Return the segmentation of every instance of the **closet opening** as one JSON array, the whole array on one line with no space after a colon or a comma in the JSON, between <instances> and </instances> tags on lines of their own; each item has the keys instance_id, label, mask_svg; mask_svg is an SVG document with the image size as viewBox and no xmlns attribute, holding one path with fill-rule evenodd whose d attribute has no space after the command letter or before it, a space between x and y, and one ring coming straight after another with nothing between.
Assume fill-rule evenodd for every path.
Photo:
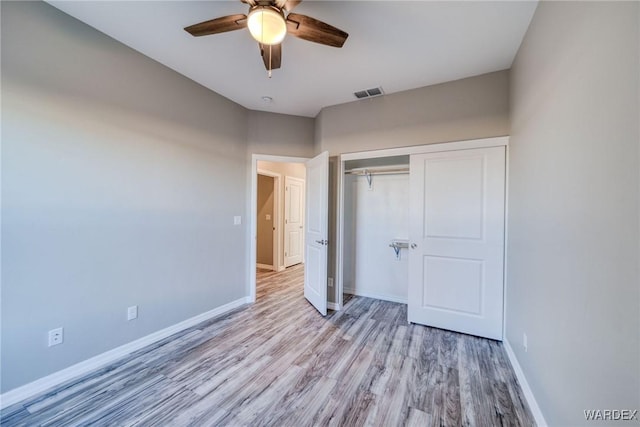
<instances>
[{"instance_id":1,"label":"closet opening","mask_svg":"<svg viewBox=\"0 0 640 427\"><path fill-rule=\"evenodd\" d=\"M499 340L503 338L506 198L505 200L508 137L491 138L346 154L340 156L339 217L337 228L338 252L336 256L339 306L352 295L406 304L408 322Z\"/></svg>"},{"instance_id":2,"label":"closet opening","mask_svg":"<svg viewBox=\"0 0 640 427\"><path fill-rule=\"evenodd\" d=\"M409 200L409 155L384 157L356 159L344 161L343 194L343 300L347 301L351 295L355 295L407 304L408 276Z\"/></svg>"}]
</instances>

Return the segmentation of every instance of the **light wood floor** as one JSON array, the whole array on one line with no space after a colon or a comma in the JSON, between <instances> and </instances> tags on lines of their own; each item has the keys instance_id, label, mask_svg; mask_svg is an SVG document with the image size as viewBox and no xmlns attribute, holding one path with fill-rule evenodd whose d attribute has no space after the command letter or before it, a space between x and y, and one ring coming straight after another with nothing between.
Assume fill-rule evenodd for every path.
<instances>
[{"instance_id":1,"label":"light wood floor","mask_svg":"<svg viewBox=\"0 0 640 427\"><path fill-rule=\"evenodd\" d=\"M258 426L364 425L383 426L534 425L501 343L407 323L406 305L359 297L352 298L341 312L332 312L324 319L304 299L302 290L303 268L297 265L282 273L259 272L257 302L187 330L139 351L112 365L3 411L2 426L140 425L153 426L183 426L245 425Z\"/></svg>"}]
</instances>

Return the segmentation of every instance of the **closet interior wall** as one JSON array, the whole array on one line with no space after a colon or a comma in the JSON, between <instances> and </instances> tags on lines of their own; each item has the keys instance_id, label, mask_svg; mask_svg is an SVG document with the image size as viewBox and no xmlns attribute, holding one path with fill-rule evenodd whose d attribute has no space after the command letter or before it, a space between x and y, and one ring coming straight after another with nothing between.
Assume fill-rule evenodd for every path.
<instances>
[{"instance_id":1,"label":"closet interior wall","mask_svg":"<svg viewBox=\"0 0 640 427\"><path fill-rule=\"evenodd\" d=\"M406 248L399 249L398 256L390 244L398 240L407 241L409 229L409 155L344 161L344 251L343 280L345 293L404 303L407 303L408 283L408 253Z\"/></svg>"}]
</instances>

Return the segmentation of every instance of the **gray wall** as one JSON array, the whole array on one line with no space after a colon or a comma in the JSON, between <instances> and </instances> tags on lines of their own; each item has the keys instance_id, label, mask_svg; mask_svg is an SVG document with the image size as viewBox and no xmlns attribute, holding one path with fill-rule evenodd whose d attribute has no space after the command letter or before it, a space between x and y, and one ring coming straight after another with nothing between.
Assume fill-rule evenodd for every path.
<instances>
[{"instance_id":1,"label":"gray wall","mask_svg":"<svg viewBox=\"0 0 640 427\"><path fill-rule=\"evenodd\" d=\"M509 135L509 72L505 70L460 80L354 102L324 108L316 119L315 132L315 152L329 151L331 158L330 166L329 217L329 254L328 276L336 278L337 201L339 154L388 148L401 147L451 141ZM328 288L328 297L330 301L336 302L335 288Z\"/></svg>"},{"instance_id":2,"label":"gray wall","mask_svg":"<svg viewBox=\"0 0 640 427\"><path fill-rule=\"evenodd\" d=\"M2 392L6 391L246 295L246 226L233 226L233 215L247 216L247 111L240 107L41 2L2 2ZM61 326L65 327L65 344L47 348L47 330ZM126 308L139 304L139 319L127 323Z\"/></svg>"},{"instance_id":3,"label":"gray wall","mask_svg":"<svg viewBox=\"0 0 640 427\"><path fill-rule=\"evenodd\" d=\"M506 70L488 74L354 102L324 108L316 119L315 140L316 152L329 151L330 155L370 150L507 135L509 131L509 74Z\"/></svg>"},{"instance_id":4,"label":"gray wall","mask_svg":"<svg viewBox=\"0 0 640 427\"><path fill-rule=\"evenodd\" d=\"M298 157L314 157L314 145L315 119L311 118L256 111L248 111L248 151L253 154L265 154Z\"/></svg>"},{"instance_id":5,"label":"gray wall","mask_svg":"<svg viewBox=\"0 0 640 427\"><path fill-rule=\"evenodd\" d=\"M639 253L639 83L639 3L540 2L512 69L508 247L507 335L549 425L585 425L584 409L640 409L640 304L638 267ZM528 335L528 352L522 346L523 332Z\"/></svg>"}]
</instances>

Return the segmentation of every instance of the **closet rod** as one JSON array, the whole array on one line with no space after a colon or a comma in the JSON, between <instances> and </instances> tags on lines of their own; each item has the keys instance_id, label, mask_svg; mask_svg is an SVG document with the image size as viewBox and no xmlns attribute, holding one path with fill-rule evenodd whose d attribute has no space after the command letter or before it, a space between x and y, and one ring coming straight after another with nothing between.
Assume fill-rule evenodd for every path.
<instances>
[{"instance_id":1,"label":"closet rod","mask_svg":"<svg viewBox=\"0 0 640 427\"><path fill-rule=\"evenodd\" d=\"M380 168L361 168L353 169L345 171L345 174L358 175L375 175L398 174L404 174L409 173L409 167L403 167L399 168L386 168L388 169Z\"/></svg>"}]
</instances>

